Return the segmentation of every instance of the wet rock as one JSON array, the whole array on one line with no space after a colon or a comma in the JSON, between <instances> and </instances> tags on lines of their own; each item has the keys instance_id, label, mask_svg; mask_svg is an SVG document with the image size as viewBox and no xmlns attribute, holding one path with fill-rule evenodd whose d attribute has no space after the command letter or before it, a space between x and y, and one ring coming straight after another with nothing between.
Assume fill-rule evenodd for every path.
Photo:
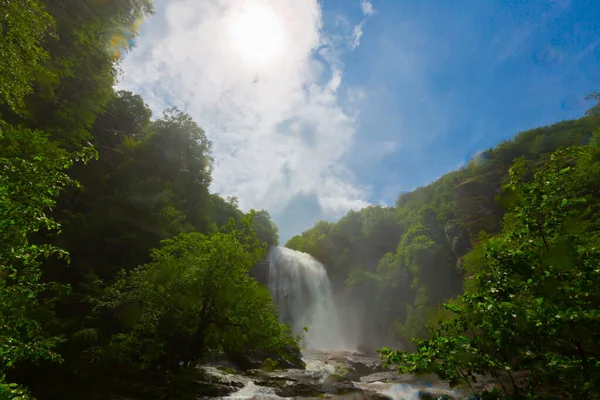
<instances>
[{"instance_id":1,"label":"wet rock","mask_svg":"<svg viewBox=\"0 0 600 400\"><path fill-rule=\"evenodd\" d=\"M291 370L272 372L268 372L253 370L246 374L251 374L256 385L269 387L273 388L277 395L283 397L301 397L320 396L320 398L337 398L341 395L343 399L350 398L349 395L358 392L362 392L361 388L356 387L354 383L349 379L336 374L331 374L323 379L313 375L308 374L306 370ZM363 399L366 397L358 397L357 398Z\"/></svg>"},{"instance_id":2,"label":"wet rock","mask_svg":"<svg viewBox=\"0 0 600 400\"><path fill-rule=\"evenodd\" d=\"M235 352L229 352L228 355L230 361L243 371L252 369L261 368L263 364L261 360L257 357L252 354L247 353Z\"/></svg>"},{"instance_id":3,"label":"wet rock","mask_svg":"<svg viewBox=\"0 0 600 400\"><path fill-rule=\"evenodd\" d=\"M393 400L393 398L389 396L382 394L378 393L366 392L363 394L365 400Z\"/></svg>"},{"instance_id":4,"label":"wet rock","mask_svg":"<svg viewBox=\"0 0 600 400\"><path fill-rule=\"evenodd\" d=\"M305 398L305 400L320 400L324 398L328 399L343 400L393 400L393 398L389 396L377 393L371 392L362 392L358 391L360 392L355 392L337 395L333 395L329 394L323 395L316 397Z\"/></svg>"},{"instance_id":5,"label":"wet rock","mask_svg":"<svg viewBox=\"0 0 600 400\"><path fill-rule=\"evenodd\" d=\"M259 386L264 386L268 387L277 388L283 387L294 383L299 381L291 379L282 377L274 376L257 376L254 380L255 384Z\"/></svg>"},{"instance_id":6,"label":"wet rock","mask_svg":"<svg viewBox=\"0 0 600 400\"><path fill-rule=\"evenodd\" d=\"M201 366L202 376L201 380L197 382L198 388L198 395L208 398L226 396L241 389L247 384L249 380L234 373L230 373L220 368L211 366Z\"/></svg>"},{"instance_id":7,"label":"wet rock","mask_svg":"<svg viewBox=\"0 0 600 400\"><path fill-rule=\"evenodd\" d=\"M390 371L390 368L384 368L380 359L374 355L366 355L361 353L347 352L326 355L323 359L324 362L335 367L338 374L342 375L354 380L358 380L360 377L373 374L379 372Z\"/></svg>"},{"instance_id":8,"label":"wet rock","mask_svg":"<svg viewBox=\"0 0 600 400\"><path fill-rule=\"evenodd\" d=\"M252 376L255 381L259 382L266 381L264 382L275 381L287 381L311 383L319 383L319 377L311 374L304 370L298 369L289 369L287 370L275 371L253 370L246 372L247 376Z\"/></svg>"},{"instance_id":9,"label":"wet rock","mask_svg":"<svg viewBox=\"0 0 600 400\"><path fill-rule=\"evenodd\" d=\"M295 397L299 396L306 397L311 396L318 397L324 393L320 388L314 385L309 384L301 382L295 382L280 388L275 388L275 391L278 396L285 397Z\"/></svg>"},{"instance_id":10,"label":"wet rock","mask_svg":"<svg viewBox=\"0 0 600 400\"><path fill-rule=\"evenodd\" d=\"M418 395L420 399L430 400L437 399L452 400L465 397L457 390L453 390L444 382L434 375L430 376L399 375L396 371L382 370L376 358L348 352L323 353L312 353L306 356L307 367L281 370L268 370L261 367L260 362L248 363L257 366L243 372L233 371L229 368L211 366L203 367L217 379L210 382L213 395L219 396L228 395L242 383L244 395L249 394L254 400L271 399L275 396L299 399L323 398L339 400L391 400L399 397L414 398ZM237 387L233 388L228 382L232 380L237 381Z\"/></svg>"},{"instance_id":11,"label":"wet rock","mask_svg":"<svg viewBox=\"0 0 600 400\"><path fill-rule=\"evenodd\" d=\"M410 374L400 374L396 371L385 371L383 372L378 372L368 375L360 377L359 381L363 383L386 382L413 384L444 384L437 375L433 374L418 375Z\"/></svg>"},{"instance_id":12,"label":"wet rock","mask_svg":"<svg viewBox=\"0 0 600 400\"><path fill-rule=\"evenodd\" d=\"M349 379L345 377L335 374L331 374L326 378L322 384L322 387L324 391L329 393L341 395L344 394L348 394L352 392L362 391L362 389L356 387L354 383Z\"/></svg>"},{"instance_id":13,"label":"wet rock","mask_svg":"<svg viewBox=\"0 0 600 400\"><path fill-rule=\"evenodd\" d=\"M300 396L304 397L319 396L325 392L316 385L310 383L279 378L271 378L255 382L257 385L262 386L271 387L279 397L295 397Z\"/></svg>"},{"instance_id":14,"label":"wet rock","mask_svg":"<svg viewBox=\"0 0 600 400\"><path fill-rule=\"evenodd\" d=\"M360 382L364 383L383 382L396 382L400 383L413 382L417 380L415 376L411 374L399 374L394 371L386 371L384 372L377 372L366 376L360 377Z\"/></svg>"},{"instance_id":15,"label":"wet rock","mask_svg":"<svg viewBox=\"0 0 600 400\"><path fill-rule=\"evenodd\" d=\"M340 376L350 379L357 379L359 378L359 374L352 368L345 366L336 366L335 369L335 373Z\"/></svg>"},{"instance_id":16,"label":"wet rock","mask_svg":"<svg viewBox=\"0 0 600 400\"><path fill-rule=\"evenodd\" d=\"M446 393L441 393L434 390L424 389L426 390L421 390L418 395L420 400L455 400L457 399L453 396Z\"/></svg>"},{"instance_id":17,"label":"wet rock","mask_svg":"<svg viewBox=\"0 0 600 400\"><path fill-rule=\"evenodd\" d=\"M229 352L227 358L239 368L244 371L263 368L265 365L265 360L270 359L276 362L277 368L286 369L305 369L306 365L302 359L302 355L298 348L288 348L283 350L284 356L276 355L261 351Z\"/></svg>"},{"instance_id":18,"label":"wet rock","mask_svg":"<svg viewBox=\"0 0 600 400\"><path fill-rule=\"evenodd\" d=\"M249 372L252 374L255 384L258 386L268 387L273 389L276 395L283 397L295 397L299 396L304 397L318 396L326 393L320 386L318 382L313 382L309 376L306 376L306 372L302 370L292 370L277 372L267 372L254 370Z\"/></svg>"},{"instance_id":19,"label":"wet rock","mask_svg":"<svg viewBox=\"0 0 600 400\"><path fill-rule=\"evenodd\" d=\"M339 398L345 400L393 400L393 398L389 396L379 393L362 391L364 392L355 392L348 394L341 395Z\"/></svg>"},{"instance_id":20,"label":"wet rock","mask_svg":"<svg viewBox=\"0 0 600 400\"><path fill-rule=\"evenodd\" d=\"M324 358L324 362L334 367L337 374L353 380L358 380L360 377L384 370L381 365L381 364L375 361L366 359L364 360L360 359L360 356L349 353L343 354L330 355Z\"/></svg>"},{"instance_id":21,"label":"wet rock","mask_svg":"<svg viewBox=\"0 0 600 400\"><path fill-rule=\"evenodd\" d=\"M198 389L197 393L202 396L206 398L210 398L226 396L240 389L240 387L232 386L224 384L216 383L202 382L198 382Z\"/></svg>"},{"instance_id":22,"label":"wet rock","mask_svg":"<svg viewBox=\"0 0 600 400\"><path fill-rule=\"evenodd\" d=\"M275 361L277 361L282 368L291 369L293 368L298 369L305 369L306 365L302 358L302 354L298 348L288 348L284 349L285 357L275 357Z\"/></svg>"},{"instance_id":23,"label":"wet rock","mask_svg":"<svg viewBox=\"0 0 600 400\"><path fill-rule=\"evenodd\" d=\"M372 365L367 365L366 363L358 361L354 362L356 361L349 360L349 364L351 368L355 371L358 376L363 376L378 372L380 366L371 364Z\"/></svg>"}]
</instances>

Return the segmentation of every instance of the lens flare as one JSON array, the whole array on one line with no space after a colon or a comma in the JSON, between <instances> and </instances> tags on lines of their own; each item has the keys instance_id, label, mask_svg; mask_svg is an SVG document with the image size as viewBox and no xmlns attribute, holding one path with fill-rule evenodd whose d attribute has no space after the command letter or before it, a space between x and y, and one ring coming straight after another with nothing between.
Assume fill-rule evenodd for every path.
<instances>
[{"instance_id":1,"label":"lens flare","mask_svg":"<svg viewBox=\"0 0 600 400\"><path fill-rule=\"evenodd\" d=\"M136 39L139 35L138 30L144 20L142 18L138 18L130 26L119 26L114 29L108 34L105 42L108 50L115 60L119 60L135 46Z\"/></svg>"}]
</instances>

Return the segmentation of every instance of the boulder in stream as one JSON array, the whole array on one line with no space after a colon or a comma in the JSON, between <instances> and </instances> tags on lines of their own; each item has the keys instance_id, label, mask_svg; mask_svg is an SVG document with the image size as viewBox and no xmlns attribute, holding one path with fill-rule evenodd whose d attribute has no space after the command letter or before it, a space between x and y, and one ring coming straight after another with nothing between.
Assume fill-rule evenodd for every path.
<instances>
[{"instance_id":1,"label":"boulder in stream","mask_svg":"<svg viewBox=\"0 0 600 400\"><path fill-rule=\"evenodd\" d=\"M329 365L334 366L337 374L353 380L359 380L361 377L379 372L387 371L378 359L358 353L346 352L342 352L335 354L331 354L324 356L323 361Z\"/></svg>"},{"instance_id":2,"label":"boulder in stream","mask_svg":"<svg viewBox=\"0 0 600 400\"><path fill-rule=\"evenodd\" d=\"M345 377L335 374L330 374L323 382L321 385L322 388L325 392L335 394L342 395L346 395L353 392L362 391L362 389L356 387L354 383L349 379Z\"/></svg>"},{"instance_id":3,"label":"boulder in stream","mask_svg":"<svg viewBox=\"0 0 600 400\"><path fill-rule=\"evenodd\" d=\"M434 390L426 389L425 390L421 390L418 395L420 400L457 400L457 398L452 395L447 393Z\"/></svg>"},{"instance_id":4,"label":"boulder in stream","mask_svg":"<svg viewBox=\"0 0 600 400\"><path fill-rule=\"evenodd\" d=\"M198 392L201 395L206 398L210 398L226 396L237 391L246 385L248 380L235 374L232 374L216 367L204 366L206 367L201 367L204 376L202 380L197 382Z\"/></svg>"},{"instance_id":5,"label":"boulder in stream","mask_svg":"<svg viewBox=\"0 0 600 400\"><path fill-rule=\"evenodd\" d=\"M259 369L265 367L265 361L268 359L274 361L278 368L285 369L305 369L306 365L302 359L302 355L298 349L290 348L283 350L283 356L278 354L277 355L262 351L228 352L227 355L229 360L234 363L237 367L243 371L254 369Z\"/></svg>"},{"instance_id":6,"label":"boulder in stream","mask_svg":"<svg viewBox=\"0 0 600 400\"><path fill-rule=\"evenodd\" d=\"M368 375L360 377L360 382L364 383L383 382L397 382L399 383L414 382L418 379L414 375L408 374L399 374L396 372L388 371L383 372L378 372Z\"/></svg>"}]
</instances>

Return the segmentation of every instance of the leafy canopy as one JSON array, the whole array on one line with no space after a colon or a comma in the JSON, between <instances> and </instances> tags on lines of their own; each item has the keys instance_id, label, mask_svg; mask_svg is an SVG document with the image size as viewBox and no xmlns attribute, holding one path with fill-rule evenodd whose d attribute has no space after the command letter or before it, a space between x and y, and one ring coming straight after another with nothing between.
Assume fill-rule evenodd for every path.
<instances>
[{"instance_id":1,"label":"leafy canopy","mask_svg":"<svg viewBox=\"0 0 600 400\"><path fill-rule=\"evenodd\" d=\"M247 352L258 350L277 355L298 348L298 339L291 336L289 328L279 322L276 308L266 288L260 286L249 274L250 269L264 257L265 245L257 240L251 226L254 213L249 214L238 227L232 218L228 224L206 235L194 232L181 234L174 238L163 241L161 247L152 251L152 262L129 272L123 272L118 280L107 288L95 308L95 312L105 318L110 315L117 327L116 332L100 339L100 343L88 351L88 357L113 365L118 365L125 370L153 371L160 364L174 372L180 364L195 361L220 352Z\"/></svg>"},{"instance_id":2,"label":"leafy canopy","mask_svg":"<svg viewBox=\"0 0 600 400\"><path fill-rule=\"evenodd\" d=\"M63 258L69 256L65 250L49 244L38 245L30 241L31 235L41 231L57 231L61 226L46 214L56 203L56 198L67 186L77 184L64 172L76 161L88 162L94 155L93 149L88 148L71 155L55 147L39 132L9 125L0 120L0 146L3 150L0 163L0 376L19 361L45 359L60 361L61 357L53 349L62 339L57 336L48 336L36 317L39 313L51 311L51 304L42 302L40 297L44 292L68 289L60 285L42 280L41 262L51 256Z\"/></svg>"},{"instance_id":3,"label":"leafy canopy","mask_svg":"<svg viewBox=\"0 0 600 400\"><path fill-rule=\"evenodd\" d=\"M503 233L482 243L485 265L472 278L475 282L470 291L444 306L454 314L452 318L431 331L431 339L416 340L418 351L414 353L382 349L381 353L389 364L398 364L400 372L416 373L433 372L452 382L468 384L473 389L480 376L492 376L498 381L497 398L597 398L600 391L600 309L600 295L596 289L600 283L600 243L598 239L598 225L589 222L597 219L600 200L597 178L600 168L600 148L593 145L560 149L528 181L526 164L522 158L511 169L505 190L512 198L512 205L504 220Z\"/></svg>"}]
</instances>

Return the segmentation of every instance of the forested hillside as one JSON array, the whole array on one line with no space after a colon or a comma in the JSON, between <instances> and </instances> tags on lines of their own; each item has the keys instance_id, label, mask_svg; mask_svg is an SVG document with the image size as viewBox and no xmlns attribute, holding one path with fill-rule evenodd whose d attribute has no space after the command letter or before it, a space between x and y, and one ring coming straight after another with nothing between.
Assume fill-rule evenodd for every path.
<instances>
[{"instance_id":1,"label":"forested hillside","mask_svg":"<svg viewBox=\"0 0 600 400\"><path fill-rule=\"evenodd\" d=\"M203 391L197 384L196 362L224 353L231 356L259 351L262 358L297 354L297 341L278 320L277 312L267 291L247 274L266 254L267 247L278 243L277 230L266 211L241 213L235 198L225 199L209 192L212 171L211 144L203 130L185 113L171 108L155 119L142 97L128 92L114 92L120 58L130 51L138 22L153 11L149 1L81 1L27 0L0 2L0 226L0 399L29 398L30 394L43 399L194 398Z\"/></svg>"},{"instance_id":2,"label":"forested hillside","mask_svg":"<svg viewBox=\"0 0 600 400\"><path fill-rule=\"evenodd\" d=\"M600 127L600 115L595 111L597 107L591 109L583 118L523 132L493 148L480 153L465 167L447 174L430 184L399 196L394 207L373 206L357 211L352 211L336 223L320 221L311 229L289 240L285 246L309 253L325 264L337 292L358 308L366 328L361 345L369 347L378 346L385 337L400 345L411 347L410 339L428 337L426 325L435 323L439 314L439 306L442 302L463 292L464 281L481 262L481 247L473 250L473 245L501 231L507 200L501 189L507 178L509 169L516 159L523 156L534 170L545 163L559 146L586 145Z\"/></svg>"},{"instance_id":3,"label":"forested hillside","mask_svg":"<svg viewBox=\"0 0 600 400\"><path fill-rule=\"evenodd\" d=\"M600 130L597 129L589 145L577 145L556 150L549 159L542 163L521 157L511 166L503 191L506 208L501 233L475 243L474 249L467 256L465 293L445 303L443 308L445 313L427 339L416 340L417 351L413 353L382 348L381 353L388 363L397 364L401 373L434 373L454 385L461 384L468 386L481 399L600 399L600 297L597 290L600 280L600 185L597 177L600 172ZM474 385L482 381L489 383L476 390Z\"/></svg>"},{"instance_id":4,"label":"forested hillside","mask_svg":"<svg viewBox=\"0 0 600 400\"><path fill-rule=\"evenodd\" d=\"M209 191L213 169L211 143L205 131L187 114L173 107L154 117L141 95L115 89L121 59L134 49L137 25L154 11L150 0L38 0L0 1L0 399L195 399L216 387L200 383L199 363L224 358L239 366L259 359L271 366L304 367L299 357L299 341L280 320L269 291L250 276L254 266L266 259L268 247L278 245L278 231L266 210L241 212L236 198L224 198ZM336 223L322 222L288 242L287 247L311 254L326 266L336 294L360 322L360 346L371 351L390 343L402 350L381 349L384 358L408 374L433 372L453 384L471 384L479 375L496 380L495 391L479 398L597 398L600 391L600 294L600 102L581 118L527 131L478 155L468 165L414 191L400 195L394 207L375 206L351 212Z\"/></svg>"}]
</instances>

